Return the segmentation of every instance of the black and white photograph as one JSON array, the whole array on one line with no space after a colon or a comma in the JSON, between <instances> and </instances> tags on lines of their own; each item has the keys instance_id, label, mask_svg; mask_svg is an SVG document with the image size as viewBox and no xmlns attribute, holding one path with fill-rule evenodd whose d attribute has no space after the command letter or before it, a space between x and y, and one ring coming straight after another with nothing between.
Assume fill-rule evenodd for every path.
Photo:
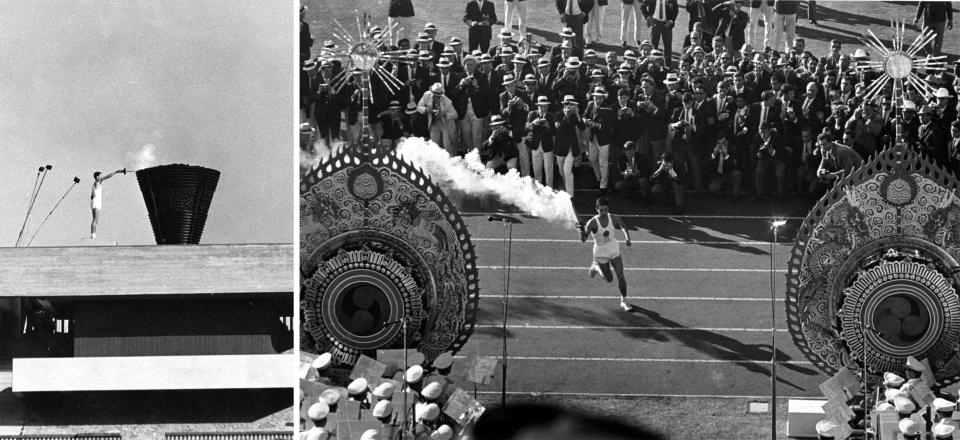
<instances>
[{"instance_id":1,"label":"black and white photograph","mask_svg":"<svg viewBox=\"0 0 960 440\"><path fill-rule=\"evenodd\" d=\"M627 0L303 0L299 5L299 194L298 265L299 435L305 439L843 439L942 439L959 437L960 363L960 44L954 25L955 1Z\"/></svg>"},{"instance_id":2,"label":"black and white photograph","mask_svg":"<svg viewBox=\"0 0 960 440\"><path fill-rule=\"evenodd\" d=\"M195 439L290 439L294 434L293 400L296 369L294 281L296 130L290 122L296 117L295 35L297 7L291 2L234 1L92 1L0 2L0 172L6 183L0 187L0 388L0 438Z\"/></svg>"}]
</instances>

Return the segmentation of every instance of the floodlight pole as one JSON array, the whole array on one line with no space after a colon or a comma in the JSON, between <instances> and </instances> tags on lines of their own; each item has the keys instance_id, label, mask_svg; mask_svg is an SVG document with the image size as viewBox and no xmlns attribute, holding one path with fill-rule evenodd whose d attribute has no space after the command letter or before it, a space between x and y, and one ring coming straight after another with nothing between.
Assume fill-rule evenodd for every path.
<instances>
[{"instance_id":1,"label":"floodlight pole","mask_svg":"<svg viewBox=\"0 0 960 440\"><path fill-rule=\"evenodd\" d=\"M773 239L770 243L770 283L771 325L771 432L771 439L777 440L776 401L776 384L777 380L776 359L777 350L776 345L776 314L775 310L776 306L775 271L775 247L778 242L778 233L779 229L786 221L775 219L772 221Z\"/></svg>"}]
</instances>

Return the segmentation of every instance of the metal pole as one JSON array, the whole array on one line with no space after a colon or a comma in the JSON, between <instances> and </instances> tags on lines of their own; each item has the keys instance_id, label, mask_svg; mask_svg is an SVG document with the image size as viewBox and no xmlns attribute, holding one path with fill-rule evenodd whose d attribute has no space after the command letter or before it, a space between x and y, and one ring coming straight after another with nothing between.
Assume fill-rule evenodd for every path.
<instances>
[{"instance_id":1,"label":"metal pole","mask_svg":"<svg viewBox=\"0 0 960 440\"><path fill-rule=\"evenodd\" d=\"M504 409L506 405L507 362L507 326L509 289L510 257L512 241L512 224L508 220L503 222L504 228L504 298L502 339L502 374L501 405Z\"/></svg>"},{"instance_id":2,"label":"metal pole","mask_svg":"<svg viewBox=\"0 0 960 440\"><path fill-rule=\"evenodd\" d=\"M408 363L407 332L407 318L405 310L404 315L401 321L401 325L403 346L404 366L404 371L403 373L405 386L406 384L406 375L409 368ZM406 389L403 389L403 398L404 418L402 422L400 433L400 439L403 440L406 438L406 430L408 423L409 415L409 411L407 399L408 393Z\"/></svg>"},{"instance_id":3,"label":"metal pole","mask_svg":"<svg viewBox=\"0 0 960 440\"><path fill-rule=\"evenodd\" d=\"M776 384L777 380L776 359L777 348L776 347L776 321L775 306L776 302L775 275L775 246L778 242L778 228L784 224L783 220L775 220L772 222L773 232L773 241L770 242L770 262L771 328L771 434L771 439L777 440L776 401Z\"/></svg>"}]
</instances>

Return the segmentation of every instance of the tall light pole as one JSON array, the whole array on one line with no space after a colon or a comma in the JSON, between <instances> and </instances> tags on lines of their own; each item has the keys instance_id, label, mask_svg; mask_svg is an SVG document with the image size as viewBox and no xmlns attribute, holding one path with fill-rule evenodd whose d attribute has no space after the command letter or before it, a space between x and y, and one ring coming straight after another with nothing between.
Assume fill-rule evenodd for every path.
<instances>
[{"instance_id":1,"label":"tall light pole","mask_svg":"<svg viewBox=\"0 0 960 440\"><path fill-rule=\"evenodd\" d=\"M776 359L777 350L776 345L776 293L775 285L776 281L775 270L775 247L778 243L778 230L787 222L782 219L775 218L771 223L771 227L773 231L773 239L770 243L770 293L771 315L771 417L771 439L777 440L776 403L776 384L777 380Z\"/></svg>"},{"instance_id":2,"label":"tall light pole","mask_svg":"<svg viewBox=\"0 0 960 440\"><path fill-rule=\"evenodd\" d=\"M501 407L506 408L507 359L507 325L508 311L509 285L511 261L512 235L512 224L518 221L512 217L495 214L489 217L488 221L493 222L498 221L503 224L504 252L504 290L503 313L502 344L502 372Z\"/></svg>"}]
</instances>

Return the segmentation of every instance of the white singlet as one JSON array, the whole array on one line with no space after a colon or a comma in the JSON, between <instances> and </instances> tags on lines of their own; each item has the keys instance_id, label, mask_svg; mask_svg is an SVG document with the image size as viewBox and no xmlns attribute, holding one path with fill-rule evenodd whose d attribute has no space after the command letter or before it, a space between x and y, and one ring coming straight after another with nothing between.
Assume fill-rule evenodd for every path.
<instances>
[{"instance_id":1,"label":"white singlet","mask_svg":"<svg viewBox=\"0 0 960 440\"><path fill-rule=\"evenodd\" d=\"M592 218L597 224L598 231L592 234L594 238L593 255L594 261L600 264L607 263L612 259L620 256L619 243L614 237L615 229L612 224L612 220L609 213L607 213L607 226L602 226L599 219L599 215Z\"/></svg>"},{"instance_id":2,"label":"white singlet","mask_svg":"<svg viewBox=\"0 0 960 440\"><path fill-rule=\"evenodd\" d=\"M91 209L102 209L102 186L94 185L92 192L91 203Z\"/></svg>"}]
</instances>

